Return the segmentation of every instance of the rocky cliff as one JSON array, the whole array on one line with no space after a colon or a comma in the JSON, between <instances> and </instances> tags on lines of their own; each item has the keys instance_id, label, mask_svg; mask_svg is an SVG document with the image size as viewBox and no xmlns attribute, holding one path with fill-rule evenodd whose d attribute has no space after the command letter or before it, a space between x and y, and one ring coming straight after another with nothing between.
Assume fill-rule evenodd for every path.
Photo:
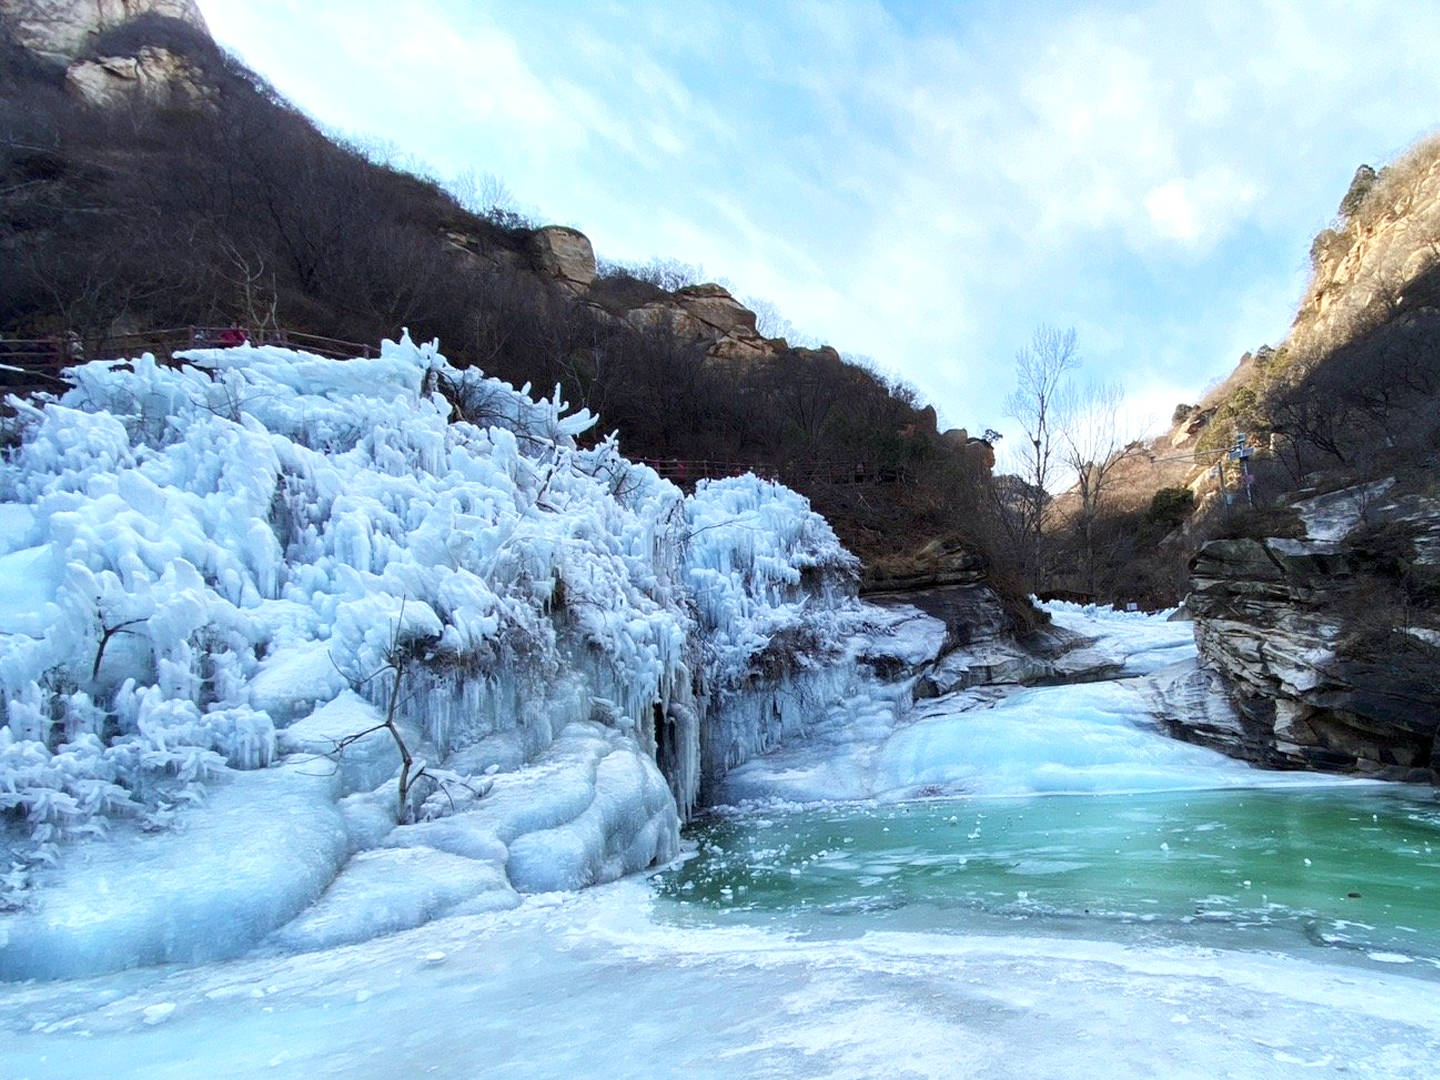
<instances>
[{"instance_id":1,"label":"rocky cliff","mask_svg":"<svg viewBox=\"0 0 1440 1080\"><path fill-rule=\"evenodd\" d=\"M1172 712L1174 732L1271 766L1353 771L1394 779L1435 780L1440 722L1440 491L1434 483L1440 420L1440 138L1423 141L1381 171L1362 165L1340 204L1337 219L1311 246L1312 277L1286 341L1256 351L1184 422L1196 425L1196 451L1223 451L1239 430L1249 432L1256 509L1214 507L1208 527L1220 533L1191 560L1191 610L1202 659L1239 709L1231 719Z\"/></svg>"},{"instance_id":2,"label":"rocky cliff","mask_svg":"<svg viewBox=\"0 0 1440 1080\"><path fill-rule=\"evenodd\" d=\"M1186 604L1193 615L1200 656L1238 708L1234 715L1171 710L1167 719L1174 734L1271 767L1351 771L1390 779L1432 782L1440 761L1435 740L1440 729L1440 613L1435 604L1440 587L1440 498L1433 492L1401 491L1390 480L1292 500L1296 535L1216 539L1206 544L1192 562L1193 590Z\"/></svg>"},{"instance_id":3,"label":"rocky cliff","mask_svg":"<svg viewBox=\"0 0 1440 1080\"><path fill-rule=\"evenodd\" d=\"M68 94L92 105L107 107L138 99L159 106L192 106L202 103L211 93L207 78L186 53L196 39L209 44L208 29L198 7L190 0L0 0L0 23L14 43L63 71L63 84ZM115 32L137 25L143 19L155 40L115 41Z\"/></svg>"},{"instance_id":4,"label":"rocky cliff","mask_svg":"<svg viewBox=\"0 0 1440 1080\"><path fill-rule=\"evenodd\" d=\"M4 18L16 43L53 61L67 63L87 53L104 32L144 15L155 15L179 20L194 28L208 33L203 16L193 0L0 0L0 17Z\"/></svg>"},{"instance_id":5,"label":"rocky cliff","mask_svg":"<svg viewBox=\"0 0 1440 1080\"><path fill-rule=\"evenodd\" d=\"M592 243L586 235L573 227L546 224L530 233L520 251L486 245L483 238L460 231L448 232L446 239L452 253L469 264L504 273L530 274L569 295L603 318L640 330L660 330L700 344L706 356L713 360L743 363L777 359L793 351L816 355L826 354L838 363L841 357L831 348L794 350L784 338L767 338L757 328L757 316L724 287L714 283L696 283L670 291L631 277L622 269L601 275Z\"/></svg>"}]
</instances>

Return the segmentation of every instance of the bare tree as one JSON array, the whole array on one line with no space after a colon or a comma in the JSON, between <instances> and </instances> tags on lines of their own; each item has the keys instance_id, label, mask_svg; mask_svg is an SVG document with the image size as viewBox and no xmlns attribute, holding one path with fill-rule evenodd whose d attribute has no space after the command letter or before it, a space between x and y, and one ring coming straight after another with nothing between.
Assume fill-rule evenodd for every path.
<instances>
[{"instance_id":1,"label":"bare tree","mask_svg":"<svg viewBox=\"0 0 1440 1080\"><path fill-rule=\"evenodd\" d=\"M783 338L792 347L810 348L819 346L819 340L797 328L791 320L783 314L777 304L770 300L756 296L741 297L741 302L755 314L757 332L763 337L770 339Z\"/></svg>"},{"instance_id":2,"label":"bare tree","mask_svg":"<svg viewBox=\"0 0 1440 1080\"><path fill-rule=\"evenodd\" d=\"M1026 437L1021 449L1020 477L1024 483L1019 498L1013 501L1014 512L1019 516L1017 532L1023 539L1023 569L1030 589L1039 591L1045 584L1044 545L1044 524L1049 498L1048 488L1056 481L1060 464L1059 424L1068 373L1079 365L1075 330L1041 325L1034 332L1031 342L1016 353L1017 385L1005 402L1005 413L1020 424Z\"/></svg>"},{"instance_id":3,"label":"bare tree","mask_svg":"<svg viewBox=\"0 0 1440 1080\"><path fill-rule=\"evenodd\" d=\"M516 198L507 184L494 173L468 169L454 176L445 186L463 209L482 217L491 218L508 214L516 215L520 212Z\"/></svg>"},{"instance_id":4,"label":"bare tree","mask_svg":"<svg viewBox=\"0 0 1440 1080\"><path fill-rule=\"evenodd\" d=\"M257 245L244 246L227 236L220 236L215 244L218 249L219 276L235 290L247 326L253 331L261 333L279 330L278 310L279 302L275 273L266 264L264 251Z\"/></svg>"},{"instance_id":5,"label":"bare tree","mask_svg":"<svg viewBox=\"0 0 1440 1080\"><path fill-rule=\"evenodd\" d=\"M1086 591L1093 597L1096 592L1096 525L1116 466L1139 448L1126 428L1123 416L1124 390L1118 383L1090 383L1080 388L1068 388L1058 407L1061 442L1060 456L1064 464L1076 474L1075 490L1080 502L1077 522L1083 545L1085 564Z\"/></svg>"}]
</instances>

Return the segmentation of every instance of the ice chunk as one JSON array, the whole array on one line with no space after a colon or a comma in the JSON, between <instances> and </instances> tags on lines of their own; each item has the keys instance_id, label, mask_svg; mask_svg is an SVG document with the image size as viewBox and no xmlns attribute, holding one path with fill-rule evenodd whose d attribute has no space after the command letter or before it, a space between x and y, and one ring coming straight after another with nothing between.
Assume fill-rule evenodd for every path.
<instances>
[{"instance_id":1,"label":"ice chunk","mask_svg":"<svg viewBox=\"0 0 1440 1080\"><path fill-rule=\"evenodd\" d=\"M380 710L348 689L303 719L295 722L278 733L277 740L280 752L312 755L323 760L314 762L310 768L322 771L329 765L339 771L347 791L371 790L394 775L400 764L398 747L392 734L383 728L384 717Z\"/></svg>"}]
</instances>

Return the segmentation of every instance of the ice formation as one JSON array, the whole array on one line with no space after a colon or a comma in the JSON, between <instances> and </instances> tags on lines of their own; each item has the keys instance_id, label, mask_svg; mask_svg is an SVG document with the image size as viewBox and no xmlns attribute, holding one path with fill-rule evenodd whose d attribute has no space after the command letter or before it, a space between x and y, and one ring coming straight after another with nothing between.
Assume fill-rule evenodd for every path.
<instances>
[{"instance_id":1,"label":"ice formation","mask_svg":"<svg viewBox=\"0 0 1440 1080\"><path fill-rule=\"evenodd\" d=\"M165 961L202 962L260 948L325 949L452 915L515 907L522 895L603 883L676 856L680 823L699 801L776 797L801 800L1181 786L1195 769L1214 779L1209 753L1136 726L1145 700L1123 685L1012 695L989 710L964 691L911 708L915 678L935 668L951 637L945 623L911 607L862 605L855 597L856 563L800 495L750 475L702 483L691 496L622 456L613 437L581 447L593 417L447 363L434 347L403 339L372 359L335 361L272 347L190 351L173 367L149 357L77 367L74 390L40 408L18 402L0 489L0 978L70 975ZM1090 639L1101 666L1139 675L1194 653L1188 625L1059 606L1054 619ZM948 658L968 671L986 658L958 651ZM1235 784L1254 774L1229 762Z\"/></svg>"},{"instance_id":2,"label":"ice formation","mask_svg":"<svg viewBox=\"0 0 1440 1080\"><path fill-rule=\"evenodd\" d=\"M442 912L513 905L517 892L591 885L670 858L703 781L796 731L810 706L839 692L849 666L833 664L833 628L854 615L854 562L802 497L749 475L701 485L693 497L621 456L613 437L583 449L575 439L594 419L448 362L407 337L371 359L335 361L272 347L190 351L173 367L147 357L75 368L75 389L41 408L18 403L13 446L0 469L0 678L6 721L0 729L0 977L64 974L147 962L232 955L269 935L278 946L324 946L414 924ZM400 742L415 758L402 804Z\"/></svg>"},{"instance_id":3,"label":"ice formation","mask_svg":"<svg viewBox=\"0 0 1440 1080\"><path fill-rule=\"evenodd\" d=\"M1262 772L1218 752L1167 738L1152 719L1152 679L1176 679L1193 670L1196 648L1190 624L1155 615L1055 602L1043 604L1056 625L1091 640L1087 649L1097 666L1133 677L1067 686L966 689L911 705L904 684L873 685L820 713L805 738L727 772L716 786L715 801L728 803L880 800L886 802L936 796L1007 796L1064 793L1106 793L1332 783L1311 773ZM891 636L884 627L870 627L870 642L855 647L873 651ZM958 649L940 663L965 665L971 650ZM891 612L896 619L912 608Z\"/></svg>"}]
</instances>

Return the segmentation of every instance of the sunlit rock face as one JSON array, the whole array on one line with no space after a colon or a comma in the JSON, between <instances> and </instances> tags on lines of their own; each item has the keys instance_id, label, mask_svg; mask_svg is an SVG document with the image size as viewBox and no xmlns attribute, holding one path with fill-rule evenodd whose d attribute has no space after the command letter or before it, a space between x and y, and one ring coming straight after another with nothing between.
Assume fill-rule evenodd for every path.
<instances>
[{"instance_id":1,"label":"sunlit rock face","mask_svg":"<svg viewBox=\"0 0 1440 1080\"><path fill-rule=\"evenodd\" d=\"M151 14L177 19L208 33L203 16L193 0L0 0L0 14L16 43L32 51L54 60L67 61L82 54L99 34L142 15Z\"/></svg>"},{"instance_id":2,"label":"sunlit rock face","mask_svg":"<svg viewBox=\"0 0 1440 1080\"><path fill-rule=\"evenodd\" d=\"M582 290L590 285L597 275L596 260L591 242L584 234L573 228L552 225L543 227L535 231L530 240L532 254L539 269L562 284L576 290Z\"/></svg>"},{"instance_id":3,"label":"sunlit rock face","mask_svg":"<svg viewBox=\"0 0 1440 1080\"><path fill-rule=\"evenodd\" d=\"M1430 596L1440 573L1440 502L1422 495L1391 495L1383 483L1305 499L1294 504L1306 526L1304 537L1219 539L1206 545L1192 563L1192 591L1189 599L1202 661L1222 677L1240 711L1233 726L1191 722L1181 713L1171 718L1177 734L1270 766L1359 772L1397 780L1434 781L1436 732L1440 724L1440 640Z\"/></svg>"},{"instance_id":4,"label":"sunlit rock face","mask_svg":"<svg viewBox=\"0 0 1440 1080\"><path fill-rule=\"evenodd\" d=\"M201 103L206 95L203 78L187 60L166 49L145 45L132 56L109 56L75 61L66 68L65 86L72 95L92 105L110 107L138 98L156 105L188 105Z\"/></svg>"},{"instance_id":5,"label":"sunlit rock face","mask_svg":"<svg viewBox=\"0 0 1440 1080\"><path fill-rule=\"evenodd\" d=\"M662 327L682 336L705 343L707 355L717 359L736 361L756 360L777 355L787 346L781 341L767 339L757 330L757 315L741 303L725 288L716 284L699 284L681 288L663 298L624 312L622 319L636 328Z\"/></svg>"}]
</instances>

